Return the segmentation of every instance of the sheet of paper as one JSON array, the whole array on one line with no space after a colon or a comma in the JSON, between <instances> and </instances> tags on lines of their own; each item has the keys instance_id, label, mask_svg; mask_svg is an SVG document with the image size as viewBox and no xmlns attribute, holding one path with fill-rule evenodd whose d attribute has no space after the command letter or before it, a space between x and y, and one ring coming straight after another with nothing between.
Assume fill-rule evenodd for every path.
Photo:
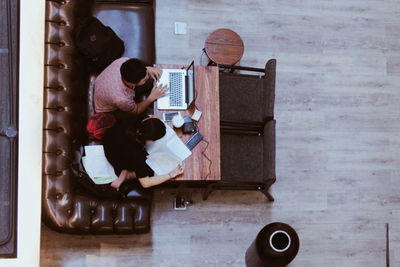
<instances>
[{"instance_id":1,"label":"sheet of paper","mask_svg":"<svg viewBox=\"0 0 400 267\"><path fill-rule=\"evenodd\" d=\"M114 173L113 176L105 177L95 177L92 171L88 165L88 162L86 157L82 157L82 160L83 166L89 176L95 184L105 184L110 183L117 179L117 177Z\"/></svg>"},{"instance_id":2,"label":"sheet of paper","mask_svg":"<svg viewBox=\"0 0 400 267\"><path fill-rule=\"evenodd\" d=\"M93 146L85 146L85 152L86 156L82 158L82 161L85 169L88 174L96 184L107 183L110 181L114 181L117 177L112 166L107 160L104 153L104 149L102 145L97 145Z\"/></svg>"},{"instance_id":3,"label":"sheet of paper","mask_svg":"<svg viewBox=\"0 0 400 267\"><path fill-rule=\"evenodd\" d=\"M164 152L169 153L173 155L177 158L182 161L191 155L192 153L186 146L182 141L176 134L175 132L170 126L166 125L166 132L165 136L160 139L153 142L147 146L146 147L148 154L152 154L158 152Z\"/></svg>"},{"instance_id":4,"label":"sheet of paper","mask_svg":"<svg viewBox=\"0 0 400 267\"><path fill-rule=\"evenodd\" d=\"M191 155L192 153L182 141L178 138L171 138L166 145L168 149L168 151L181 161L182 161Z\"/></svg>"},{"instance_id":5,"label":"sheet of paper","mask_svg":"<svg viewBox=\"0 0 400 267\"><path fill-rule=\"evenodd\" d=\"M192 116L190 117L194 120L197 121L199 121L202 114L202 112L197 109L196 108Z\"/></svg>"},{"instance_id":6,"label":"sheet of paper","mask_svg":"<svg viewBox=\"0 0 400 267\"><path fill-rule=\"evenodd\" d=\"M179 164L181 163L179 159L176 158L169 153L161 152L155 152L157 153L150 154L147 159L146 162L149 167L154 171L156 175L163 175L168 173L175 169L178 165Z\"/></svg>"},{"instance_id":7,"label":"sheet of paper","mask_svg":"<svg viewBox=\"0 0 400 267\"><path fill-rule=\"evenodd\" d=\"M156 152L167 152L166 149L163 149L166 145L168 141L176 135L175 131L169 126L166 124L165 123L166 129L166 134L161 138L147 145L146 146L146 150L148 153L149 154Z\"/></svg>"}]
</instances>

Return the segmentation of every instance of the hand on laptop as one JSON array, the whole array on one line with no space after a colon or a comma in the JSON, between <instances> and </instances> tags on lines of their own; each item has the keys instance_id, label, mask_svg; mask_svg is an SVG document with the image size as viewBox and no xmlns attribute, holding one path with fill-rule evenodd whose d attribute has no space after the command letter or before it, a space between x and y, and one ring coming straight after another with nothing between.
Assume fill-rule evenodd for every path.
<instances>
[{"instance_id":1,"label":"hand on laptop","mask_svg":"<svg viewBox=\"0 0 400 267\"><path fill-rule=\"evenodd\" d=\"M152 101L154 101L161 97L166 95L168 93L168 89L167 85L166 85L161 84L154 86L148 98Z\"/></svg>"},{"instance_id":2,"label":"hand on laptop","mask_svg":"<svg viewBox=\"0 0 400 267\"><path fill-rule=\"evenodd\" d=\"M162 72L162 70L158 68L152 67L146 67L147 70L150 77L152 77L154 81L158 81L160 79Z\"/></svg>"}]
</instances>

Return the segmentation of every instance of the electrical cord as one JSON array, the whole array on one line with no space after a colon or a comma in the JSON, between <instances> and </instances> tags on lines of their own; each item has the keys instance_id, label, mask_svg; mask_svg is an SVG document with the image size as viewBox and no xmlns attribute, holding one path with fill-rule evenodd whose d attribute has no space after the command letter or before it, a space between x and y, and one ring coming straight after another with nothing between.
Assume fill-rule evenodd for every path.
<instances>
[{"instance_id":1,"label":"electrical cord","mask_svg":"<svg viewBox=\"0 0 400 267\"><path fill-rule=\"evenodd\" d=\"M209 142L204 139L201 140L206 143L206 146L201 153L208 161L209 163L208 172L205 178L206 179L208 178L211 173L212 160L205 154L205 152L207 149L209 145Z\"/></svg>"},{"instance_id":2,"label":"electrical cord","mask_svg":"<svg viewBox=\"0 0 400 267\"><path fill-rule=\"evenodd\" d=\"M205 53L205 48L203 48L202 51L200 58L200 66L202 66L202 60L203 56Z\"/></svg>"},{"instance_id":3,"label":"electrical cord","mask_svg":"<svg viewBox=\"0 0 400 267\"><path fill-rule=\"evenodd\" d=\"M204 137L203 138L201 141L202 141L206 143L206 146L201 153L203 157L205 157L209 163L208 170L208 172L205 178L206 179L208 178L211 173L211 169L212 161L205 153L205 152L207 149L209 145L209 142L204 139ZM199 128L197 124L197 122L193 121L194 125L195 125L196 133L199 132Z\"/></svg>"}]
</instances>

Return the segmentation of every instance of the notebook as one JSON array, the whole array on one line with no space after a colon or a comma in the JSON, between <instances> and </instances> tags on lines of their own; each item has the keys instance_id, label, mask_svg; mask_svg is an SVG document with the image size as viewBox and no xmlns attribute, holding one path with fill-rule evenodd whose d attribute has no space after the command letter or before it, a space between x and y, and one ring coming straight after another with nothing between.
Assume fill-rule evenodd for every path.
<instances>
[{"instance_id":1,"label":"notebook","mask_svg":"<svg viewBox=\"0 0 400 267\"><path fill-rule=\"evenodd\" d=\"M169 126L165 124L166 128L166 132L165 136L145 146L148 154L146 162L149 167L158 175L163 175L168 173L173 170L184 160L192 154L192 153L181 140L176 134L174 130Z\"/></svg>"}]
</instances>

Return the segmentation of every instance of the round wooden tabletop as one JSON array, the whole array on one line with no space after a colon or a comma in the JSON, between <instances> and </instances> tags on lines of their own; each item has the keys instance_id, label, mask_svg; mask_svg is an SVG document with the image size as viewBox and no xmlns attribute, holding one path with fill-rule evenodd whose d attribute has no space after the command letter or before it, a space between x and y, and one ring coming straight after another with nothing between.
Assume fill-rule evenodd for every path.
<instances>
[{"instance_id":1,"label":"round wooden tabletop","mask_svg":"<svg viewBox=\"0 0 400 267\"><path fill-rule=\"evenodd\" d=\"M240 36L235 32L229 29L222 28L214 31L208 36L205 42L205 51L210 60L218 64L232 65L238 62L242 58L244 51L244 45L242 40Z\"/></svg>"}]
</instances>

